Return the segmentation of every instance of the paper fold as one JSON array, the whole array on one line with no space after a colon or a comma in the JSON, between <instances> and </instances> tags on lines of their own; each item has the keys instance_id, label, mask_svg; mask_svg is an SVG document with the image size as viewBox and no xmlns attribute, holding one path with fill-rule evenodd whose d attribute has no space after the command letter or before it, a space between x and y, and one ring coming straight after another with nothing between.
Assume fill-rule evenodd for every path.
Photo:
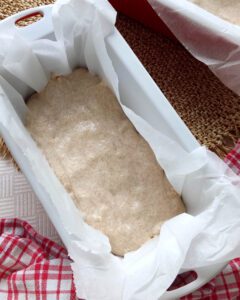
<instances>
[{"instance_id":1,"label":"paper fold","mask_svg":"<svg viewBox=\"0 0 240 300\"><path fill-rule=\"evenodd\" d=\"M232 24L216 16L187 0L182 0L178 1L172 0L147 0L159 16L175 36L194 57L207 65L214 74L228 87L240 96L240 26Z\"/></svg>"}]
</instances>

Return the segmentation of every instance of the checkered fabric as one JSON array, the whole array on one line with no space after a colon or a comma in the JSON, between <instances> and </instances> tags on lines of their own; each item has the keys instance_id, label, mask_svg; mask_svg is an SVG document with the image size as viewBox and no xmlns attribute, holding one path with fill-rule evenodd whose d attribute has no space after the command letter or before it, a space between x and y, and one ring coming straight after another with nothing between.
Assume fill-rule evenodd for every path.
<instances>
[{"instance_id":1,"label":"checkered fabric","mask_svg":"<svg viewBox=\"0 0 240 300\"><path fill-rule=\"evenodd\" d=\"M27 222L16 219L0 219L0 300L30 300L34 299L39 300L77 300L76 296L71 268L71 261L68 257L66 250L54 242L38 234ZM240 300L240 258L236 258L229 263L222 273L201 288L190 295L181 298L181 300ZM238 174L240 174L240 140L235 149L227 156L225 162ZM196 279L196 272L188 272L178 276L175 281L169 289L172 290L180 287Z\"/></svg>"},{"instance_id":2,"label":"checkered fabric","mask_svg":"<svg viewBox=\"0 0 240 300\"><path fill-rule=\"evenodd\" d=\"M70 264L71 262L65 249L54 242L38 234L27 222L16 219L0 219L0 300L18 300L22 299L27 300L33 299L40 300L77 300L74 287L72 271Z\"/></svg>"},{"instance_id":3,"label":"checkered fabric","mask_svg":"<svg viewBox=\"0 0 240 300\"><path fill-rule=\"evenodd\" d=\"M225 161L228 165L236 174L240 175L240 140L239 140L237 145L236 146L233 151L232 151L226 156Z\"/></svg>"}]
</instances>

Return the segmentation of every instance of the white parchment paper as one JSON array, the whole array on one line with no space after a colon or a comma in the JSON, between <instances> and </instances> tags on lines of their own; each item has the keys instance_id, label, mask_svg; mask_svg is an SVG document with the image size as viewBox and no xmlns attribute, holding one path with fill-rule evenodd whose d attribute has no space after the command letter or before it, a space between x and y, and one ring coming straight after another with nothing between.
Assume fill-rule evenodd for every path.
<instances>
[{"instance_id":1,"label":"white parchment paper","mask_svg":"<svg viewBox=\"0 0 240 300\"><path fill-rule=\"evenodd\" d=\"M177 38L195 58L206 64L210 69L224 84L235 92L240 96L240 26L232 24L218 17L187 0L181 0L177 1L173 0L148 0L148 1L159 16Z\"/></svg>"},{"instance_id":2,"label":"white parchment paper","mask_svg":"<svg viewBox=\"0 0 240 300\"><path fill-rule=\"evenodd\" d=\"M13 151L21 154L15 158L29 176L36 192L42 190L40 199L54 223L58 225L58 230L73 260L72 266L78 297L89 300L113 300L158 299L167 289L182 268L196 269L200 267L227 261L240 255L240 179L216 156L202 146L190 153L185 151L179 144L151 126L127 107L122 105L123 110L139 132L146 140L153 150L159 163L164 169L168 178L177 191L182 194L189 213L182 214L166 222L162 227L160 236L148 242L135 252L129 253L122 259L112 255L108 238L85 223L70 197L54 174L47 162L23 125L26 108L21 95L28 87L35 91L41 91L45 86L51 73L68 74L76 66L85 66L91 72L99 75L110 87L121 103L118 87L118 78L106 49L105 37L113 33L116 13L106 0L59 0L53 8L53 22L56 41L42 40L29 42L21 38L14 29L0 34L0 44L9 45L0 49L0 131ZM23 156L29 162L28 169L21 163Z\"/></svg>"}]
</instances>

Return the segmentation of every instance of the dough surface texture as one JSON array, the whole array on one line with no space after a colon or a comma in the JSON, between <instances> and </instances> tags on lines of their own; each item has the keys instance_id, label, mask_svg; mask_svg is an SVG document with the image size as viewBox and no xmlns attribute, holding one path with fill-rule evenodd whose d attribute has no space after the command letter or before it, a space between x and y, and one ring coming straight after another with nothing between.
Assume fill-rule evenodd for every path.
<instances>
[{"instance_id":1,"label":"dough surface texture","mask_svg":"<svg viewBox=\"0 0 240 300\"><path fill-rule=\"evenodd\" d=\"M122 256L127 252L135 250L155 235L159 233L162 222L185 211L184 205L180 197L174 190L168 181L162 169L158 164L150 147L138 133L123 112L117 100L109 88L96 76L91 75L87 70L81 68L66 77L61 76L51 79L45 89L39 94L34 94L27 102L29 109L26 126L33 138L41 149L55 173L70 195L78 209L82 212L85 222L106 234L109 238L114 254Z\"/></svg>"}]
</instances>

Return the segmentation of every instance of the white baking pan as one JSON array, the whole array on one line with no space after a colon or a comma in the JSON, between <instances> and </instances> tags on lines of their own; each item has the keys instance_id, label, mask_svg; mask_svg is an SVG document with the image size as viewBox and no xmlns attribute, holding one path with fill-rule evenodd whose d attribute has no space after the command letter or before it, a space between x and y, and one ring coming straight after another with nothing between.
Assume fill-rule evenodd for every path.
<instances>
[{"instance_id":1,"label":"white baking pan","mask_svg":"<svg viewBox=\"0 0 240 300\"><path fill-rule=\"evenodd\" d=\"M119 79L120 84L119 88L124 104L131 108L161 132L175 140L188 152L190 152L199 147L199 144L152 79L116 28L115 32L107 37L107 49L113 63ZM36 194L44 207L52 222L56 228L64 243L67 245L69 239L68 235L64 230L58 215L54 212L54 208L43 188L34 178L30 165L30 161L23 156L5 130L1 127L0 132L20 167L32 186ZM35 40L44 38L54 40L53 27L51 19L51 6L42 6L42 7L31 9L10 17L0 22L0 32L15 26L17 20L26 16L39 12L43 15L43 18L39 21L26 27L18 28L19 33L26 39L31 40ZM166 292L161 299L177 299L199 288L219 273L223 267L223 264L204 268L199 268L196 272L198 276L196 280L185 286L170 292ZM25 97L33 91L22 89L22 95ZM21 90L21 85L18 89ZM188 270L181 270L184 272Z\"/></svg>"}]
</instances>

